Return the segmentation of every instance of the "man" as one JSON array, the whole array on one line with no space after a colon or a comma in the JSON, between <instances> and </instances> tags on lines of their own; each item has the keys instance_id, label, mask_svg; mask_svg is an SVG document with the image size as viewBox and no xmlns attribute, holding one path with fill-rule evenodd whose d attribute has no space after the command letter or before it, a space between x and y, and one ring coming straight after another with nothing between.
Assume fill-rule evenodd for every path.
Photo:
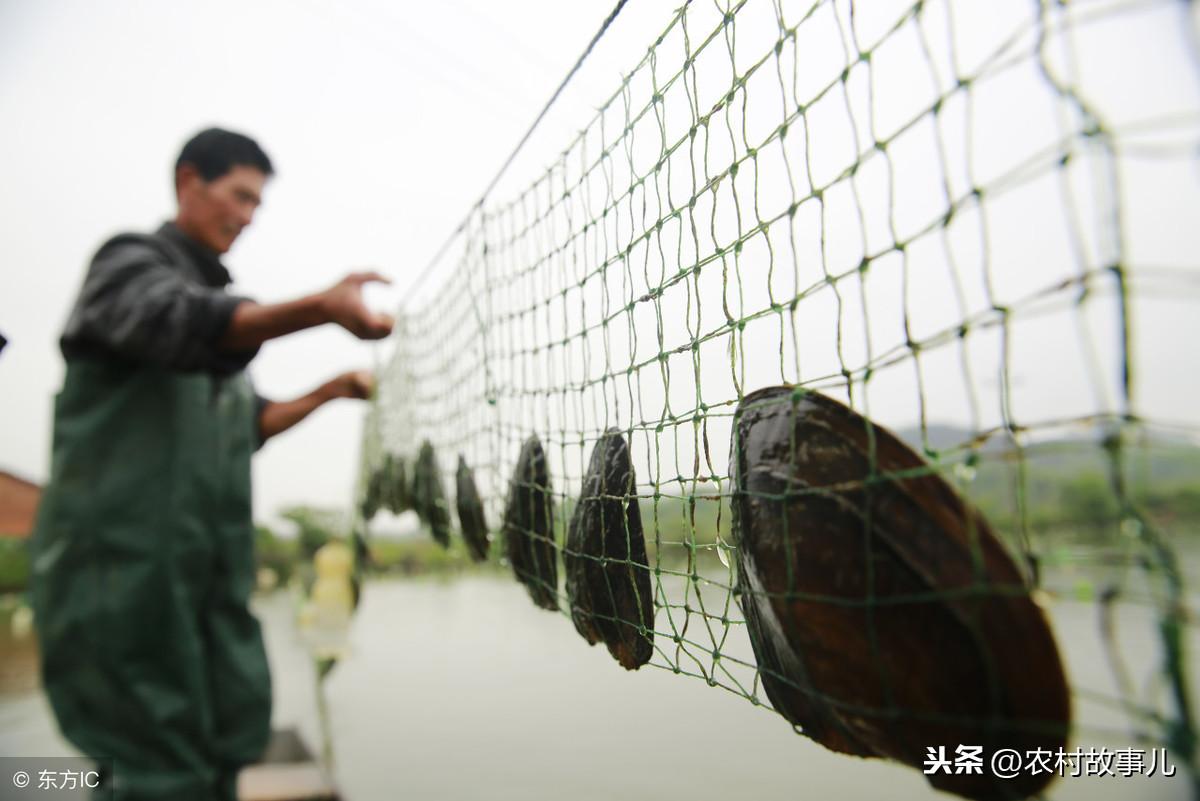
<instances>
[{"instance_id":1,"label":"man","mask_svg":"<svg viewBox=\"0 0 1200 801\"><path fill-rule=\"evenodd\" d=\"M247 608L254 577L249 455L265 440L291 427L330 399L367 397L373 387L370 373L341 374L302 398L277 404L254 395L243 371L265 340L331 322L366 340L388 336L393 320L365 308L361 285L384 278L374 273L353 273L328 290L287 303L266 306L225 293L231 278L219 260L250 222L273 166L255 141L236 133L209 128L186 143L176 165L177 216L151 235L123 234L110 240L95 254L61 340L67 374L55 404L52 466L33 537L33 598L42 652L44 685L64 735L84 753L99 760L105 776L102 797L119 799L234 800L237 770L260 757L270 730L270 679L259 624Z\"/></svg>"}]
</instances>

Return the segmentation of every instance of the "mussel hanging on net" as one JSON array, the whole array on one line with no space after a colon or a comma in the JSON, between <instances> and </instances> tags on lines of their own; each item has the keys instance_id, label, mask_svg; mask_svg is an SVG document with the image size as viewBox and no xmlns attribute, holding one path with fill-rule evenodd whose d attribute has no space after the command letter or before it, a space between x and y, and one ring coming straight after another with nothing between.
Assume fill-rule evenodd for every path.
<instances>
[{"instance_id":1,"label":"mussel hanging on net","mask_svg":"<svg viewBox=\"0 0 1200 801\"><path fill-rule=\"evenodd\" d=\"M413 504L406 463L402 457L390 453L385 457L383 469L384 473L383 484L383 505L394 514L399 514L413 508Z\"/></svg>"},{"instance_id":2,"label":"mussel hanging on net","mask_svg":"<svg viewBox=\"0 0 1200 801\"><path fill-rule=\"evenodd\" d=\"M999 749L1056 751L1065 745L1070 719L1068 688L1053 635L1028 586L983 517L967 505L929 465L891 434L839 403L816 393L781 385L746 395L736 410L731 459L734 480L733 531L738 550L738 592L766 694L782 716L829 749L858 755L891 758L918 768L940 748L954 761L959 746L981 747L983 771L927 775L933 787L974 799L1022 798L1042 790L1054 774L1024 772L1005 780L991 773L990 757Z\"/></svg>"},{"instance_id":3,"label":"mussel hanging on net","mask_svg":"<svg viewBox=\"0 0 1200 801\"><path fill-rule=\"evenodd\" d=\"M502 527L507 555L517 578L526 588L537 606L550 610L557 610L557 570L553 524L553 500L545 454L538 438L533 434L523 444L510 486Z\"/></svg>"},{"instance_id":4,"label":"mussel hanging on net","mask_svg":"<svg viewBox=\"0 0 1200 801\"><path fill-rule=\"evenodd\" d=\"M637 500L635 475L627 443L619 431L612 427L595 443L583 484L581 496L572 516L563 555L567 593L576 630L591 644L604 641L611 655L625 668L633 671L649 661L653 652L653 599L642 522Z\"/></svg>"},{"instance_id":5,"label":"mussel hanging on net","mask_svg":"<svg viewBox=\"0 0 1200 801\"><path fill-rule=\"evenodd\" d=\"M351 540L353 548L353 566L350 579L352 591L352 605L355 610L360 603L364 578L369 569L375 566L365 532L362 528L356 527L351 531Z\"/></svg>"},{"instance_id":6,"label":"mussel hanging on net","mask_svg":"<svg viewBox=\"0 0 1200 801\"><path fill-rule=\"evenodd\" d=\"M372 520L384 503L384 478L381 468L378 467L369 471L363 486L363 492L360 502L360 510L362 518L366 521Z\"/></svg>"},{"instance_id":7,"label":"mussel hanging on net","mask_svg":"<svg viewBox=\"0 0 1200 801\"><path fill-rule=\"evenodd\" d=\"M433 539L444 548L449 547L450 522L448 506L433 447L427 439L420 447L415 465L411 492L413 507L419 518L429 526Z\"/></svg>"},{"instance_id":8,"label":"mussel hanging on net","mask_svg":"<svg viewBox=\"0 0 1200 801\"><path fill-rule=\"evenodd\" d=\"M470 555L474 561L481 562L486 560L489 546L487 525L482 502L475 484L473 472L466 463L464 458L460 453L456 475L456 505L462 534Z\"/></svg>"}]
</instances>

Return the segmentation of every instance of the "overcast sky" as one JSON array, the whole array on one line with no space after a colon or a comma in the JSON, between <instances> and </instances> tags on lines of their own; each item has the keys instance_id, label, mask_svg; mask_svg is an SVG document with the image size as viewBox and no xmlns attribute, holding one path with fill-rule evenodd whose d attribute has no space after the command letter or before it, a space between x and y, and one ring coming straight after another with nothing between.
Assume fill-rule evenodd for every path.
<instances>
[{"instance_id":1,"label":"overcast sky","mask_svg":"<svg viewBox=\"0 0 1200 801\"><path fill-rule=\"evenodd\" d=\"M557 148L538 149L551 177L507 209L512 193L498 191L444 262L448 274L411 307L417 316L404 340L411 377L387 397L397 423L383 426L388 447L407 457L428 437L447 469L461 451L498 515L522 439L536 433L548 446L549 472L564 495L577 493L591 442L609 425L630 432L637 476L665 492L690 493L692 479L727 476L731 410L741 394L776 383L800 383L835 395L889 428L912 430L920 421L959 429L945 447L966 446L977 434L1007 446L1006 426L1018 429L1021 443L1080 437L1098 441L1127 412L1155 424L1159 435L1197 439L1200 427L1198 356L1200 283L1200 85L1195 41L1196 7L1160 0L1086 0L1068 5L931 0L915 18L908 0L757 2L741 4L732 24L723 25L719 3L693 2L686 12L692 66L676 81L685 51L679 25L666 32L609 111L559 160ZM1123 319L1127 321L1131 392L1124 389ZM1129 301L1123 312L1112 265L1121 265ZM773 300L799 299L792 312L775 314ZM692 410L701 409L707 446L701 445ZM781 42L776 9L796 35ZM662 24L644 26L643 41L654 42Z\"/></svg>"},{"instance_id":2,"label":"overcast sky","mask_svg":"<svg viewBox=\"0 0 1200 801\"><path fill-rule=\"evenodd\" d=\"M164 3L132 0L0 0L0 277L0 330L10 341L0 360L0 466L42 482L48 474L51 401L64 372L56 341L90 256L103 240L119 230L150 230L173 214L172 167L180 145L196 130L215 124L246 132L260 140L278 168L257 217L225 259L240 291L263 301L279 301L324 288L350 269L377 266L402 288L417 277L508 155L611 9L609 2L447 0L439 3L208 0ZM256 513L262 517L291 502L344 506L350 497L358 458L361 406L342 400L266 447L254 465ZM266 345L250 370L260 392L279 399L299 394L342 370L373 365L375 349L330 326ZM618 40L650 8L624 13L600 56L619 63ZM583 74L578 85L596 97L614 84L612 72L606 79ZM374 293L372 304L391 309L402 294Z\"/></svg>"},{"instance_id":3,"label":"overcast sky","mask_svg":"<svg viewBox=\"0 0 1200 801\"><path fill-rule=\"evenodd\" d=\"M0 330L11 342L0 358L0 466L41 481L48 473L51 401L64 372L56 341L88 261L98 244L116 231L152 229L173 213L172 166L180 145L198 129L215 124L247 132L262 142L278 169L254 223L226 258L239 291L264 301L284 300L329 286L348 270L375 266L395 279L395 290L371 294L373 305L393 309L473 204L606 16L612 2L446 0L440 3L302 0L105 0L0 0ZM1171 118L1164 142L1185 152L1173 160L1128 158L1122 161L1125 243L1132 265L1195 277L1200 249L1200 180L1195 151L1200 124L1195 52L1188 52L1186 32L1196 27L1196 4L1149 2L1084 36L1081 84L1106 93L1101 110L1119 124ZM1093 314L1063 312L1058 322L1022 324L1014 346L1013 393L1024 421L1113 411L1119 364L1114 357L1115 305L1096 302ZM288 503L344 506L351 496L359 454L362 406L343 400L267 446L254 462L256 514L263 519ZM1135 352L1140 412L1162 421L1198 426L1196 281L1170 280L1137 294ZM513 168L515 187L562 151L670 21L676 2L633 0ZM1061 225L1039 213L1039 202L1062 208L1052 181L993 205L991 249L1004 291L1016 299L1071 270ZM390 346L361 344L328 326L266 345L250 370L260 392L274 398L294 397L344 369L371 366ZM1002 80L974 92L983 169L1020 156L1055 131L1043 78L1028 68L1006 87ZM957 3L961 53L968 62L1034 6L1015 1L1001 4ZM878 114L923 101L906 71L922 65L916 41L895 36L895 67L881 70ZM916 269L917 325L929 333L960 319L946 280L935 271ZM812 301L799 321L813 332L808 375L820 375L834 360L832 304ZM932 422L968 423L960 394L939 390L937 354L927 357ZM880 269L870 324L899 336L897 289ZM751 3L738 19L743 52L755 41L753 19L765 19L764 42L779 33L768 4ZM804 27L806 59L834 47L832 22L818 14ZM889 403L873 407L889 426L914 423L914 404ZM922 156L892 153L902 181L923 175ZM897 206L900 217L939 212L921 205L922 189L912 189ZM998 398L993 354L977 357L981 386ZM813 128L835 148L839 129L817 117ZM963 374L954 351L943 349L947 381ZM912 4L878 1L880 20ZM1091 365L1079 346L1090 339L1102 355ZM864 168L865 191L878 200L882 191ZM1104 210L1082 209L1093 225ZM429 275L425 292L446 278ZM844 219L856 219L847 197ZM918 397L908 388L890 395Z\"/></svg>"}]
</instances>

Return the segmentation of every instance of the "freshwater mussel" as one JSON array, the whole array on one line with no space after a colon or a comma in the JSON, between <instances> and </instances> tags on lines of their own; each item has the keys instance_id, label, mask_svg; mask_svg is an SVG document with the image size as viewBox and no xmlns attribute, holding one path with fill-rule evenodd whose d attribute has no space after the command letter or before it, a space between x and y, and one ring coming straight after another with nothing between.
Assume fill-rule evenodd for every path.
<instances>
[{"instance_id":1,"label":"freshwater mussel","mask_svg":"<svg viewBox=\"0 0 1200 801\"><path fill-rule=\"evenodd\" d=\"M399 514L413 508L414 504L411 494L411 488L407 474L406 461L401 457L390 453L385 456L382 469L383 474L382 483L382 505L394 514Z\"/></svg>"},{"instance_id":2,"label":"freshwater mussel","mask_svg":"<svg viewBox=\"0 0 1200 801\"><path fill-rule=\"evenodd\" d=\"M370 521L382 508L397 514L413 507L407 482L405 464L403 459L389 452L385 454L379 464L368 474L360 504L360 510L364 520Z\"/></svg>"},{"instance_id":3,"label":"freshwater mussel","mask_svg":"<svg viewBox=\"0 0 1200 801\"><path fill-rule=\"evenodd\" d=\"M478 563L486 560L489 548L488 531L482 503L474 479L473 471L466 463L465 459L460 453L456 474L456 504L462 535L472 559Z\"/></svg>"},{"instance_id":4,"label":"freshwater mussel","mask_svg":"<svg viewBox=\"0 0 1200 801\"><path fill-rule=\"evenodd\" d=\"M351 532L351 541L353 549L353 566L350 578L352 593L352 607L357 609L361 599L363 581L368 570L375 566L371 553L365 530L356 526Z\"/></svg>"},{"instance_id":5,"label":"freshwater mussel","mask_svg":"<svg viewBox=\"0 0 1200 801\"><path fill-rule=\"evenodd\" d=\"M738 549L738 592L765 692L775 708L804 733L830 749L860 756L890 758L921 769L932 752L955 760L958 747L982 747L980 772L936 772L926 777L935 788L978 800L1022 798L1042 790L1054 773L1022 771L1012 779L996 778L989 760L998 749L1056 751L1065 746L1070 716L1068 691L1056 644L1042 611L1029 596L1029 586L988 525L929 465L891 434L840 403L816 393L780 385L746 395L735 414L731 466L734 475L733 530Z\"/></svg>"},{"instance_id":6,"label":"freshwater mussel","mask_svg":"<svg viewBox=\"0 0 1200 801\"><path fill-rule=\"evenodd\" d=\"M594 445L578 503L572 515L563 554L567 594L575 627L590 645L603 641L611 654L625 669L634 670L649 661L653 652L653 601L642 521L639 510L634 471L627 442L618 430L610 427Z\"/></svg>"},{"instance_id":7,"label":"freshwater mussel","mask_svg":"<svg viewBox=\"0 0 1200 801\"><path fill-rule=\"evenodd\" d=\"M385 489L384 484L385 477L380 467L369 471L364 482L362 496L360 500L360 512L363 520L369 521L375 517L379 510L384 504Z\"/></svg>"},{"instance_id":8,"label":"freshwater mussel","mask_svg":"<svg viewBox=\"0 0 1200 801\"><path fill-rule=\"evenodd\" d=\"M414 466L411 495L413 507L419 517L429 528L433 539L444 548L449 547L450 521L448 506L434 450L432 444L427 440L422 443Z\"/></svg>"},{"instance_id":9,"label":"freshwater mussel","mask_svg":"<svg viewBox=\"0 0 1200 801\"><path fill-rule=\"evenodd\" d=\"M545 453L536 435L531 435L523 444L510 486L502 526L507 556L516 577L526 588L536 605L549 610L557 610L557 570L553 523L553 499Z\"/></svg>"}]
</instances>

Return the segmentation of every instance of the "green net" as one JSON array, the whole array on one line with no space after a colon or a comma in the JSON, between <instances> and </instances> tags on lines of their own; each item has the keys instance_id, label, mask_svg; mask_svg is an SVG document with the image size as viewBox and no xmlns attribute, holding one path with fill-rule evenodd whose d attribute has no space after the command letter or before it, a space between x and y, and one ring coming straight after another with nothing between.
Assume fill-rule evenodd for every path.
<instances>
[{"instance_id":1,"label":"green net","mask_svg":"<svg viewBox=\"0 0 1200 801\"><path fill-rule=\"evenodd\" d=\"M859 488L893 478L874 450L885 426L923 457L905 476L939 475L981 513L1021 573L1015 592L1036 595L1049 614L1067 667L1073 711L1072 746L1162 746L1182 772L1196 776L1196 742L1186 652L1195 632L1195 598L1185 591L1197 563L1200 478L1195 368L1200 128L1199 72L1186 4L1160 1L973 4L953 2L687 3L642 42L649 45L583 127L532 176L507 173L469 212L404 305L364 439L364 488L389 455L410 465L428 440L452 499L458 456L469 466L495 540L524 442L539 437L554 503L549 543L561 559L580 556L564 550L593 449L611 427L626 439L636 483L615 499L637 499L646 544L646 566L625 552L625 565L648 576L653 603L653 667L692 676L766 707L762 668L749 644L731 522L731 444L739 402L758 389L782 384L822 393L863 415L870 466ZM866 626L875 649L880 600L868 586ZM545 587L568 617L571 607L562 580ZM905 716L894 699L864 713ZM973 559L983 552L973 523L965 536Z\"/></svg>"}]
</instances>

